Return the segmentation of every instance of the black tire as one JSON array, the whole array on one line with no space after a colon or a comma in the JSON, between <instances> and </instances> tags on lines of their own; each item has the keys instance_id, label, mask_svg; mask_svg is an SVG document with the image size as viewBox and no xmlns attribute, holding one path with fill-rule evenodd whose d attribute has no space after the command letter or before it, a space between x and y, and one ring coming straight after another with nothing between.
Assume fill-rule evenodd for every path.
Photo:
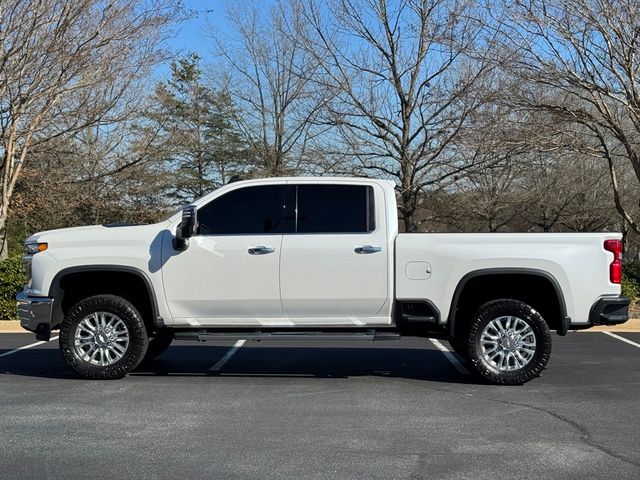
<instances>
[{"instance_id":1,"label":"black tire","mask_svg":"<svg viewBox=\"0 0 640 480\"><path fill-rule=\"evenodd\" d=\"M172 342L174 338L173 333L162 332L158 333L149 339L149 343L148 348L143 361L148 361L160 355L168 349Z\"/></svg>"},{"instance_id":2,"label":"black tire","mask_svg":"<svg viewBox=\"0 0 640 480\"><path fill-rule=\"evenodd\" d=\"M468 351L472 368L478 375L492 383L506 385L518 385L523 384L540 375L550 358L552 344L550 332L547 324L544 319L535 309L523 302L510 299L502 299L489 302L481 306L471 322L466 346ZM516 317L528 325L535 338L535 349L533 355L525 365L517 368L515 357L511 355L513 366L512 370L501 369L496 363L488 360L483 353L481 338L484 330L493 320L505 316ZM509 356L509 350L505 350ZM511 345L506 348L514 347Z\"/></svg>"},{"instance_id":3,"label":"black tire","mask_svg":"<svg viewBox=\"0 0 640 480\"><path fill-rule=\"evenodd\" d=\"M59 337L60 348L65 361L77 374L84 378L91 379L117 379L125 376L140 364L144 357L148 346L148 338L145 326L141 316L132 303L120 297L106 294L93 296L82 300L70 309L61 325ZM101 366L89 362L79 354L75 346L75 335L81 322L92 314L99 312L105 312L120 319L128 329L129 342L121 358L110 365Z\"/></svg>"}]
</instances>

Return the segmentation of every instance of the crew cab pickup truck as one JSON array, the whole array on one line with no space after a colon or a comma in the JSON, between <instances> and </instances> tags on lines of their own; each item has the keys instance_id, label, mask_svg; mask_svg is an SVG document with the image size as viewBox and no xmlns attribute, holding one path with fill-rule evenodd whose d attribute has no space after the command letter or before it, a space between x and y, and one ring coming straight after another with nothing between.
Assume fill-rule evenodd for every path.
<instances>
[{"instance_id":1,"label":"crew cab pickup truck","mask_svg":"<svg viewBox=\"0 0 640 480\"><path fill-rule=\"evenodd\" d=\"M54 230L35 234L25 241L26 286L17 298L20 324L45 341L58 328L61 351L68 365L84 378L107 379L123 377L144 360L161 354L173 340L231 337L250 339L290 339L307 338L383 340L406 335L444 337L474 372L492 383L519 384L538 376L550 358L552 330L560 334L594 325L623 323L628 317L628 300L620 295L622 236L616 233L453 233L399 233L394 183L379 179L321 177L262 179L230 183L197 200L183 210L158 223L138 226L104 225Z\"/></svg>"}]
</instances>

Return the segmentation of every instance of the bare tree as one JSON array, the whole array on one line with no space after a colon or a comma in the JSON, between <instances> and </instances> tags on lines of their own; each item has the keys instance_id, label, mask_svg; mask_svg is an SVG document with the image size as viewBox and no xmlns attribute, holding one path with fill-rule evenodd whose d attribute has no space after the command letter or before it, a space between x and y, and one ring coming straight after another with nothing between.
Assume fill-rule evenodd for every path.
<instances>
[{"instance_id":1,"label":"bare tree","mask_svg":"<svg viewBox=\"0 0 640 480\"><path fill-rule=\"evenodd\" d=\"M516 165L511 161L506 164L494 164L489 168L471 173L451 187L428 193L426 198L417 211L416 216L419 222L421 217L426 217L423 222L428 223L431 231L488 232L495 232L512 229L515 217L522 211L523 198L518 193L517 185L518 177Z\"/></svg>"},{"instance_id":2,"label":"bare tree","mask_svg":"<svg viewBox=\"0 0 640 480\"><path fill-rule=\"evenodd\" d=\"M414 216L423 190L458 175L472 166L474 159L456 149L456 142L466 129L469 117L484 101L478 89L488 69L488 63L473 55L487 39L482 37L481 23L475 20L473 2L440 0L402 0L391 2L384 0L303 0L303 23L308 30L307 47L321 68L313 80L331 95L327 95L331 100L325 112L325 122L335 127L334 150L346 150L358 160L360 172L393 179L397 182L400 196L400 213L407 229L418 228Z\"/></svg>"},{"instance_id":3,"label":"bare tree","mask_svg":"<svg viewBox=\"0 0 640 480\"><path fill-rule=\"evenodd\" d=\"M172 0L3 0L0 5L0 239L2 246L0 257L7 253L4 231L14 189L28 158L29 149L93 125L108 125L121 119L135 99L131 89L162 57L159 45L179 9Z\"/></svg>"},{"instance_id":4,"label":"bare tree","mask_svg":"<svg viewBox=\"0 0 640 480\"><path fill-rule=\"evenodd\" d=\"M637 14L640 4L632 0L531 0L515 2L502 2L494 8L495 25L502 33L503 67L517 78L518 89L514 90L513 102L521 107L547 112L549 123L560 126L559 144L569 149L606 160L616 209L623 219L635 232L640 232L640 224L632 212L633 206L623 197L619 171L625 164L631 167L637 182L640 178L640 82L640 58L637 54L640 43L640 18Z\"/></svg>"},{"instance_id":5,"label":"bare tree","mask_svg":"<svg viewBox=\"0 0 640 480\"><path fill-rule=\"evenodd\" d=\"M227 84L225 88L229 90L241 115L240 125L251 145L259 173L276 176L299 170L309 141L317 132L312 121L323 101L316 91L310 88L310 80L316 69L315 61L303 48L300 36L300 26L295 23L299 18L295 13L296 3L284 0L276 3L265 12L254 2L243 2L240 9L235 1L227 14L234 31L232 35L227 37L212 29L210 33L221 59L221 65L228 74Z\"/></svg>"},{"instance_id":6,"label":"bare tree","mask_svg":"<svg viewBox=\"0 0 640 480\"><path fill-rule=\"evenodd\" d=\"M88 128L71 137L64 136L39 145L29 150L27 162L16 185L12 199L11 213L7 227L12 232L18 231L21 238L33 231L74 226L80 223L90 224L120 222L140 223L158 220L169 208L163 188L166 182L166 175L151 162L145 161L108 175L100 175L104 172L112 172L120 165L129 164L131 157L130 145L127 138L130 134L130 125L119 123L107 132L98 127Z\"/></svg>"},{"instance_id":7,"label":"bare tree","mask_svg":"<svg viewBox=\"0 0 640 480\"><path fill-rule=\"evenodd\" d=\"M519 165L510 159L502 164L496 164L484 171L471 173L466 181L470 184L465 193L467 197L463 210L465 216L479 222L479 231L497 232L513 223L515 217L521 213L525 198L518 186L519 172Z\"/></svg>"},{"instance_id":8,"label":"bare tree","mask_svg":"<svg viewBox=\"0 0 640 480\"><path fill-rule=\"evenodd\" d=\"M524 222L529 228L546 232L553 231L577 231L584 232L605 230L616 225L615 208L611 200L607 170L601 162L592 158L583 158L580 154L560 149L548 151L537 151L532 148L521 160L522 166L520 182L526 198L526 207L522 212Z\"/></svg>"}]
</instances>

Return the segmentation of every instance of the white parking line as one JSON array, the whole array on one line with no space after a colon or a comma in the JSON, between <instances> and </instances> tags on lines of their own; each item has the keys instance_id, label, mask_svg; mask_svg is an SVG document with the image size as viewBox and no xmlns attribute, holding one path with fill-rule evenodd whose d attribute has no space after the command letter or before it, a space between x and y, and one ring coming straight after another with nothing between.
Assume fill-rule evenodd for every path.
<instances>
[{"instance_id":1,"label":"white parking line","mask_svg":"<svg viewBox=\"0 0 640 480\"><path fill-rule=\"evenodd\" d=\"M23 350L38 346L49 342L58 339L58 336L51 337L49 341L43 341L35 342L35 343L24 346L18 348L2 354L0 354L0 357L3 357L17 353Z\"/></svg>"},{"instance_id":2,"label":"white parking line","mask_svg":"<svg viewBox=\"0 0 640 480\"><path fill-rule=\"evenodd\" d=\"M209 369L210 372L216 372L220 370L227 362L238 350L240 348L247 342L243 339L237 341L230 350L226 352L224 356Z\"/></svg>"},{"instance_id":3,"label":"white parking line","mask_svg":"<svg viewBox=\"0 0 640 480\"><path fill-rule=\"evenodd\" d=\"M462 365L458 359L455 354L439 341L436 339L430 338L431 343L439 349L456 369L459 373L464 374L469 374L468 370Z\"/></svg>"},{"instance_id":4,"label":"white parking line","mask_svg":"<svg viewBox=\"0 0 640 480\"><path fill-rule=\"evenodd\" d=\"M623 337L607 331L603 331L602 333L603 333L619 340L636 347L640 348L640 344Z\"/></svg>"}]
</instances>

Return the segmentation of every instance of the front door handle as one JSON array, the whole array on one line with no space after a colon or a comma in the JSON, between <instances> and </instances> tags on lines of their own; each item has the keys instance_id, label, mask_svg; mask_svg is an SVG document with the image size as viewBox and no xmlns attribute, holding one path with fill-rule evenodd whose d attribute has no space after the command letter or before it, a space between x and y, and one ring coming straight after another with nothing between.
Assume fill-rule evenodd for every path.
<instances>
[{"instance_id":1,"label":"front door handle","mask_svg":"<svg viewBox=\"0 0 640 480\"><path fill-rule=\"evenodd\" d=\"M380 247L373 246L369 245L365 245L361 247L357 247L354 249L355 253L360 254L367 254L376 253L382 251L382 248Z\"/></svg>"},{"instance_id":2,"label":"front door handle","mask_svg":"<svg viewBox=\"0 0 640 480\"><path fill-rule=\"evenodd\" d=\"M248 253L252 255L262 255L272 253L276 250L275 249L271 247L265 246L258 246L256 247L250 248L248 249Z\"/></svg>"}]
</instances>

